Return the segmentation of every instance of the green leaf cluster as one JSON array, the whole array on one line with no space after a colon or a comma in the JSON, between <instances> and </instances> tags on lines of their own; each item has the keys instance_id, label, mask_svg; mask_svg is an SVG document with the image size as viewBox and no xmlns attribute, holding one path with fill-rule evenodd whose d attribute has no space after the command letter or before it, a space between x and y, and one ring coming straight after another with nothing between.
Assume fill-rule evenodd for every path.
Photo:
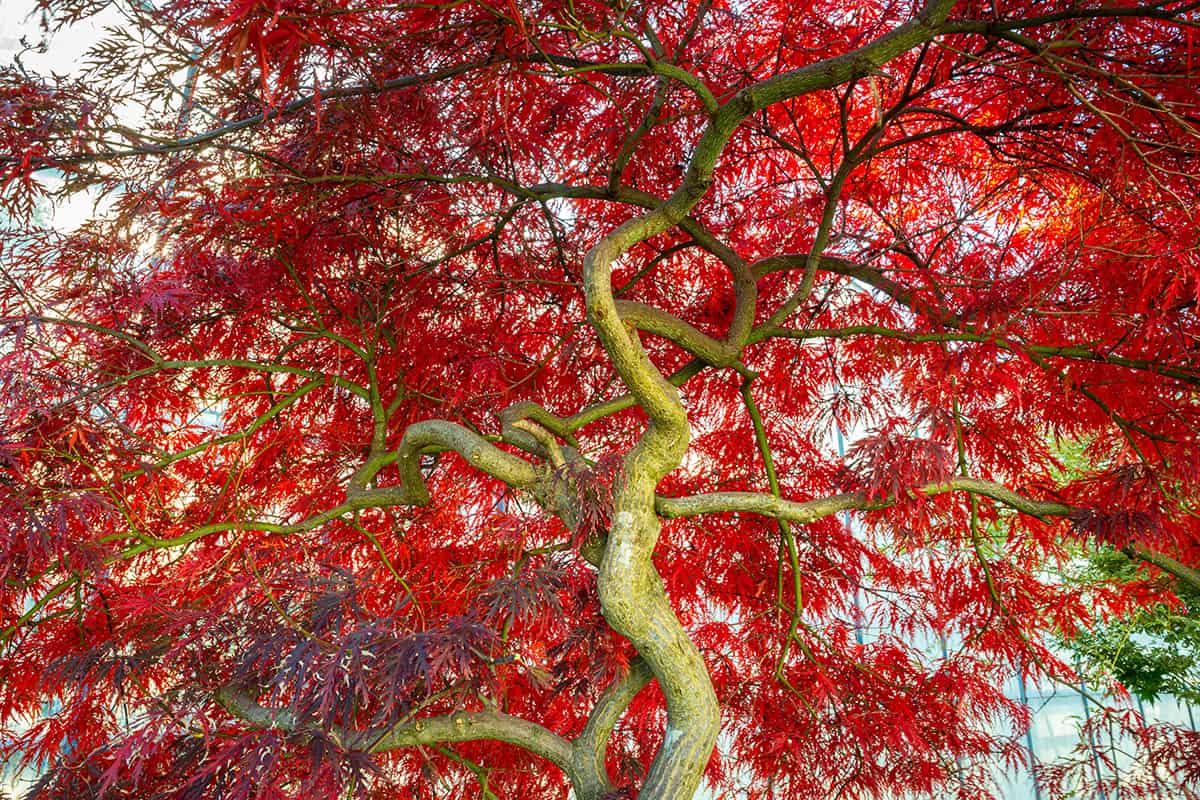
<instances>
[{"instance_id":1,"label":"green leaf cluster","mask_svg":"<svg viewBox=\"0 0 1200 800\"><path fill-rule=\"evenodd\" d=\"M1178 605L1158 604L1144 608L1127 617L1113 620L1081 633L1067 641L1067 645L1079 658L1084 671L1095 677L1106 676L1114 678L1140 699L1151 702L1164 695L1171 695L1191 703L1200 703L1200 593L1178 582L1170 588L1180 601ZM1092 553L1078 578L1088 582L1130 582L1144 579L1145 566L1141 561L1112 548Z\"/></svg>"}]
</instances>

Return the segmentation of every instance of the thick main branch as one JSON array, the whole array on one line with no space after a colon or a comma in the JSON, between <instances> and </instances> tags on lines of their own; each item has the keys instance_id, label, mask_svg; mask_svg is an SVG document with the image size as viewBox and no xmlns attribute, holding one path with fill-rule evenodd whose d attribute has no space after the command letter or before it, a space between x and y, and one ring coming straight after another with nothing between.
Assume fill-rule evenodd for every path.
<instances>
[{"instance_id":1,"label":"thick main branch","mask_svg":"<svg viewBox=\"0 0 1200 800\"><path fill-rule=\"evenodd\" d=\"M681 459L689 437L687 418L677 391L647 357L636 334L636 322L694 348L709 349L710 344L673 320L638 307L623 307L633 319L623 320L611 288L611 265L633 246L680 223L708 190L718 158L735 130L749 114L790 97L832 87L867 74L908 49L931 39L954 0L933 0L909 23L854 52L748 86L713 114L694 151L681 186L659 207L614 229L588 252L582 270L588 317L621 378L649 418L648 428L624 460L624 471L615 496L612 523L598 578L600 602L608 623L635 645L660 683L667 704L668 722L663 741L639 796L685 800L694 794L720 728L716 698L703 659L675 616L651 559L661 526L654 509L656 485ZM718 360L729 364L746 343L742 340L726 341Z\"/></svg>"}]
</instances>

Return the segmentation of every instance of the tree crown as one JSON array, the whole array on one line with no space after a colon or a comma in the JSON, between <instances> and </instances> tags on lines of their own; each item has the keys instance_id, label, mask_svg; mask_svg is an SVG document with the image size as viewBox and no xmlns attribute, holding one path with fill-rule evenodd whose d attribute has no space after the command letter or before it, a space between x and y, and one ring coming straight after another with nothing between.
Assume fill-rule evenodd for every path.
<instances>
[{"instance_id":1,"label":"tree crown","mask_svg":"<svg viewBox=\"0 0 1200 800\"><path fill-rule=\"evenodd\" d=\"M33 797L465 796L690 798L702 781L729 797L869 797L946 788L985 797L988 759L1017 761L1027 712L999 689L1007 673L1068 680L1073 672L1043 642L1172 596L1171 582L1200 589L1197 493L1200 110L1193 51L1197 4L1186 2L685 2L372 3L355 0L178 0L160 7L117 3L127 22L90 52L82 78L31 75L15 64L0 72L0 201L10 220L0 277L0 601L3 750L45 766ZM68 234L34 224L46 172L107 199L109 210ZM1131 581L1062 582L1054 567L1095 547L1114 547L1149 565ZM1148 797L1165 774L1194 779L1200 743L1178 732L1146 739ZM91 3L42 0L50 25L70 25L96 11ZM1064 478L1057 443L1086 443L1086 467ZM919 633L948 643L934 655L912 643Z\"/></svg>"}]
</instances>

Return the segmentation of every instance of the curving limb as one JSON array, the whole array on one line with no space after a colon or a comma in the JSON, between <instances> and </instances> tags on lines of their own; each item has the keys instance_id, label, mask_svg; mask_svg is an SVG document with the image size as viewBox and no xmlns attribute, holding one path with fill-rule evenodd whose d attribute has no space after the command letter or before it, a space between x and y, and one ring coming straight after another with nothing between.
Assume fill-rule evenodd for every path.
<instances>
[{"instance_id":1,"label":"curving limb","mask_svg":"<svg viewBox=\"0 0 1200 800\"><path fill-rule=\"evenodd\" d=\"M336 727L328 731L314 725L305 725L288 710L270 708L260 705L246 690L232 686L219 687L214 696L215 701L232 715L261 728L276 729L294 733L328 733L340 747L350 750L364 750L377 753L405 747L483 740L501 741L522 748L551 762L568 774L572 775L572 748L570 743L542 726L526 720L495 711L465 712L408 721L387 727L357 731Z\"/></svg>"},{"instance_id":2,"label":"curving limb","mask_svg":"<svg viewBox=\"0 0 1200 800\"><path fill-rule=\"evenodd\" d=\"M382 752L402 747L442 742L461 742L483 740L500 741L517 746L542 757L571 775L571 746L566 740L538 724L500 712L485 711L481 712L459 712L446 716L419 719L394 726L376 738L374 732L368 732L359 739L359 743L369 743L371 752Z\"/></svg>"},{"instance_id":3,"label":"curving limb","mask_svg":"<svg viewBox=\"0 0 1200 800\"><path fill-rule=\"evenodd\" d=\"M872 42L846 54L809 65L765 79L741 91L750 109L745 113L752 113L779 102L824 88L831 88L867 74L900 55L931 40L943 31L943 25L956 0L929 0L916 14L913 19Z\"/></svg>"},{"instance_id":4,"label":"curving limb","mask_svg":"<svg viewBox=\"0 0 1200 800\"><path fill-rule=\"evenodd\" d=\"M373 508L427 505L430 499L427 484L420 470L420 458L423 453L454 451L475 468L517 489L532 489L544 480L544 473L527 461L503 450L467 428L447 421L429 420L410 425L396 450L373 455L348 482L345 502L292 523L273 522L265 520L240 520L207 524L170 538L155 537L139 533L132 534L137 541L113 556L110 561L127 559L151 550L184 546L207 536L234 531L259 531L284 535L307 531L351 513ZM380 487L372 485L379 470L395 463L402 479L399 485ZM122 533L100 540L127 539L131 534Z\"/></svg>"},{"instance_id":5,"label":"curving limb","mask_svg":"<svg viewBox=\"0 0 1200 800\"><path fill-rule=\"evenodd\" d=\"M621 715L641 690L653 680L653 673L642 659L636 659L630 663L628 672L605 690L590 715L583 731L574 741L572 762L576 789L584 800L601 797L612 790L605 763L611 734Z\"/></svg>"},{"instance_id":6,"label":"curving limb","mask_svg":"<svg viewBox=\"0 0 1200 800\"><path fill-rule=\"evenodd\" d=\"M633 407L638 403L633 395L628 393L619 397L593 404L568 417L560 417L531 401L522 401L512 404L501 413L502 437L507 441L530 452L538 452L536 441L513 425L524 418L533 421L578 449L578 443L574 436L575 432L605 417ZM694 359L667 377L667 382L673 386L680 387L704 370L706 364L698 359Z\"/></svg>"},{"instance_id":7,"label":"curving limb","mask_svg":"<svg viewBox=\"0 0 1200 800\"><path fill-rule=\"evenodd\" d=\"M724 367L735 363L741 353L741 343L736 344L711 338L687 322L667 312L639 302L617 300L614 305L623 322L633 326L640 330L660 336L675 344L690 354L711 366Z\"/></svg>"},{"instance_id":8,"label":"curving limb","mask_svg":"<svg viewBox=\"0 0 1200 800\"><path fill-rule=\"evenodd\" d=\"M425 506L430 499L425 479L420 470L420 456L426 451L454 451L473 467L517 489L529 488L539 480L539 472L532 464L499 448L480 435L458 424L442 420L427 420L409 425L396 451L382 453L371 457L351 480L347 489L348 498L376 498L388 504ZM399 487L371 488L370 483L382 468L395 463L402 479Z\"/></svg>"},{"instance_id":9,"label":"curving limb","mask_svg":"<svg viewBox=\"0 0 1200 800\"><path fill-rule=\"evenodd\" d=\"M852 278L868 285L912 310L929 316L941 324L956 326L960 321L955 317L941 310L919 303L912 290L890 279L880 271L864 264L836 256L823 255L816 261L818 270ZM796 270L807 270L809 254L777 254L760 260L749 266L756 280L773 273ZM749 335L749 342L759 341L772 335L771 329L757 329Z\"/></svg>"},{"instance_id":10,"label":"curving limb","mask_svg":"<svg viewBox=\"0 0 1200 800\"><path fill-rule=\"evenodd\" d=\"M1165 554L1154 551L1142 544L1135 542L1125 547L1123 551L1129 556L1137 558L1156 567L1172 576L1195 591L1200 592L1200 570L1179 561Z\"/></svg>"}]
</instances>

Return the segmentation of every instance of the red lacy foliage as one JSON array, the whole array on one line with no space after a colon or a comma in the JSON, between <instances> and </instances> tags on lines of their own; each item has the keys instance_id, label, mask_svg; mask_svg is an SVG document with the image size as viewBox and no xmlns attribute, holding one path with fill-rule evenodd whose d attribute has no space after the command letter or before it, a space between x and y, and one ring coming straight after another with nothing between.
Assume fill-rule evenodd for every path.
<instances>
[{"instance_id":1,"label":"red lacy foliage","mask_svg":"<svg viewBox=\"0 0 1200 800\"><path fill-rule=\"evenodd\" d=\"M1163 478L1143 463L1117 465L1099 473L1088 475L1066 488L1065 493L1077 501L1081 508L1071 519L1079 533L1089 538L1121 548L1138 541L1159 548L1174 548L1187 543L1188 535L1186 524L1181 529L1179 520L1174 519L1172 496L1158 484Z\"/></svg>"},{"instance_id":2,"label":"red lacy foliage","mask_svg":"<svg viewBox=\"0 0 1200 800\"><path fill-rule=\"evenodd\" d=\"M877 431L860 438L847 453L852 470L860 476L868 499L877 500L909 497L913 489L930 484L941 484L955 473L956 465L950 448L941 443L922 438L890 434L884 431Z\"/></svg>"},{"instance_id":3,"label":"red lacy foliage","mask_svg":"<svg viewBox=\"0 0 1200 800\"><path fill-rule=\"evenodd\" d=\"M775 521L735 512L666 520L653 557L669 598L708 664L726 731L705 773L716 797L856 798L947 790L985 798L988 764L1018 762L1027 713L997 689L1014 669L1069 678L1045 638L1169 596L1163 577L1118 587L1063 584L1053 573L1081 547L1143 545L1192 567L1200 562L1200 404L1199 54L1190 2L957 2L942 33L853 79L766 105L735 128L710 177L687 170L714 104L742 103L752 83L849 53L912 19L913 2L393 2L370 0L181 0L129 4L126 30L99 44L76 79L33 75L16 65L0 67L0 597L0 752L43 773L33 798L475 797L563 797L567 778L520 748L485 741L375 753L342 735L460 711L502 710L572 739L638 654L605 621L587 552L609 528L624 456L646 427L645 412L618 399L624 390L586 315L581 266L594 243L691 179L706 192L683 223L636 245L613 265L613 293L688 322L641 337L648 357L666 375L709 358L681 387L692 433L688 454L658 488L661 497L771 490L742 389L748 378L783 497L798 501L841 495L876 509L791 526L792 546ZM537 464L539 489L518 493L451 452L424 452L431 504L340 511L363 462L395 451L412 422L448 419ZM664 698L653 685L638 695L613 731L607 756L615 797L634 796L664 738ZM558 436L566 465L503 437L500 411L525 400L579 423ZM742 323L731 270L782 254L759 271L755 331L734 366L694 343ZM1129 726L1150 768L1197 782L1197 741L1167 728ZM1042 519L983 497L915 491L960 474L1076 510ZM43 227L38 204L89 187L102 202L93 220L69 233ZM217 691L235 683L290 725L255 726L217 703ZM41 0L50 24L75 25L99 5L81 0ZM1089 473L1062 479L1056 443L1088 442ZM813 287L787 319L767 321L801 286L812 254ZM389 460L370 482L394 490L401 474ZM1070 766L1042 774L1053 788L1076 780Z\"/></svg>"},{"instance_id":4,"label":"red lacy foliage","mask_svg":"<svg viewBox=\"0 0 1200 800\"><path fill-rule=\"evenodd\" d=\"M1034 775L1051 800L1065 798L1148 798L1171 797L1190 798L1196 796L1196 787L1200 785L1200 732L1162 723L1149 725L1133 710L1105 710L1091 716L1080 728L1080 742L1070 758L1059 763L1037 767ZM1112 747L1094 747L1095 741L1114 742Z\"/></svg>"}]
</instances>

